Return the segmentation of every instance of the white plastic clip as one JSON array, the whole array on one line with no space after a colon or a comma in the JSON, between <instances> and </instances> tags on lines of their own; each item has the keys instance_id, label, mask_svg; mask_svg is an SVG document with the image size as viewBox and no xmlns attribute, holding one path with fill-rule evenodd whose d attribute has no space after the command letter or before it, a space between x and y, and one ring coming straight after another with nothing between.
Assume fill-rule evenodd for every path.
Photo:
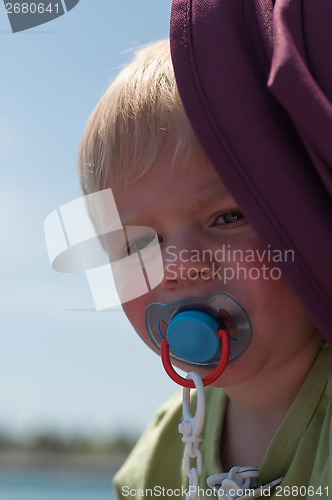
<instances>
[{"instance_id":1,"label":"white plastic clip","mask_svg":"<svg viewBox=\"0 0 332 500\"><path fill-rule=\"evenodd\" d=\"M182 440L187 446L184 456L185 473L189 479L189 489L185 500L200 500L198 481L202 471L202 456L199 448L199 444L203 439L200 435L204 424L205 410L205 399L203 383L201 378L197 372L189 372L186 378L193 380L197 393L197 401L196 412L193 417L190 406L190 388L183 388L183 409L184 421L179 424L179 432L183 434ZM196 467L190 467L190 461L191 457L197 460Z\"/></svg>"},{"instance_id":2,"label":"white plastic clip","mask_svg":"<svg viewBox=\"0 0 332 500\"><path fill-rule=\"evenodd\" d=\"M252 466L241 467L235 466L227 473L216 474L207 478L207 484L217 492L219 499L230 500L248 500L259 497L263 495L265 497L270 496L272 488L281 482L283 478L279 478L261 487L256 487L256 480L259 475L259 469Z\"/></svg>"}]
</instances>

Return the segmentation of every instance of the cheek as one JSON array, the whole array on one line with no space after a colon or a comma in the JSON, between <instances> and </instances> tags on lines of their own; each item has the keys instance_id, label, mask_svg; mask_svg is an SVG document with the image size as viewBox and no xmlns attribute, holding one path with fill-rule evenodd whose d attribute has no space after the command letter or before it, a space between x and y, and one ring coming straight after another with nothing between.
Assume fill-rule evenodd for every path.
<instances>
[{"instance_id":1,"label":"cheek","mask_svg":"<svg viewBox=\"0 0 332 500\"><path fill-rule=\"evenodd\" d=\"M222 265L224 266L223 273L223 289L233 295L247 311L249 315L248 306L254 304L257 306L263 302L266 303L276 302L277 295L282 287L279 281L283 281L281 277L281 272L275 263L265 257L264 250L256 236L252 233L243 238L231 246L228 246L229 250L226 255L228 257Z\"/></svg>"},{"instance_id":2,"label":"cheek","mask_svg":"<svg viewBox=\"0 0 332 500\"><path fill-rule=\"evenodd\" d=\"M227 264L232 267L235 274L235 280L229 284L230 293L233 293L247 312L257 333L262 332L268 336L270 332L274 334L281 331L286 333L302 331L305 337L305 331L312 332L313 325L307 314L292 290L281 274L280 266L282 255L264 249L257 237L254 234L243 242L236 246L238 253L234 252L234 259ZM277 262L273 259L278 257Z\"/></svg>"},{"instance_id":3,"label":"cheek","mask_svg":"<svg viewBox=\"0 0 332 500\"><path fill-rule=\"evenodd\" d=\"M282 276L278 281L268 280L249 281L245 283L246 295L246 302L248 302L252 315L252 320L264 322L265 326L268 321L272 322L283 323L290 320L293 316L297 316L300 311L303 312L303 309L298 300Z\"/></svg>"},{"instance_id":4,"label":"cheek","mask_svg":"<svg viewBox=\"0 0 332 500\"><path fill-rule=\"evenodd\" d=\"M146 302L142 297L137 299L133 300L123 304L123 309L126 315L136 331L137 330L141 330L141 325L144 324L145 311L146 307Z\"/></svg>"},{"instance_id":5,"label":"cheek","mask_svg":"<svg viewBox=\"0 0 332 500\"><path fill-rule=\"evenodd\" d=\"M135 330L145 343L151 347L153 346L152 342L146 332L145 323L145 312L147 307L151 302L148 297L144 296L139 298L128 302L122 305L124 312Z\"/></svg>"},{"instance_id":6,"label":"cheek","mask_svg":"<svg viewBox=\"0 0 332 500\"><path fill-rule=\"evenodd\" d=\"M314 325L296 296L285 280L282 278L277 281L259 281L248 284L245 307L253 325L253 338L248 350L251 359L256 360L260 365L266 363L277 366L280 362L291 358L308 342L315 329Z\"/></svg>"}]
</instances>

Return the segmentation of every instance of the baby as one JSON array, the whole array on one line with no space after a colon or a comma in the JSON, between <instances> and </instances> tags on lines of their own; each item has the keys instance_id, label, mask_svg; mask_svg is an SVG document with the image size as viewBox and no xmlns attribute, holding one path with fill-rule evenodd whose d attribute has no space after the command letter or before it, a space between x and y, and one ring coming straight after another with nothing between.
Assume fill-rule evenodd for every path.
<instances>
[{"instance_id":1,"label":"baby","mask_svg":"<svg viewBox=\"0 0 332 500\"><path fill-rule=\"evenodd\" d=\"M191 128L182 106L173 74L168 41L161 41L143 49L119 75L102 98L88 122L80 152L80 175L85 194L111 188L123 226L140 226L152 228L157 236L163 259L164 275L159 284L146 293L123 304L124 311L138 334L151 349L160 352L146 331L145 314L148 305L155 302L166 304L179 300L196 297L205 297L214 292L223 291L234 297L245 310L251 321L253 334L251 343L242 355L228 365L222 375L206 391L206 418L202 447L203 459L202 488L206 486L206 477L239 466L253 465L260 469L258 485L263 485L280 477L284 479L271 495L294 496L301 488L303 498L327 498L332 481L330 443L332 384L328 382L332 364L331 352L290 287L281 275L271 252L267 252L251 225L207 158ZM177 394L160 411L116 477L115 483L119 497L144 496L178 495L186 485L182 462L184 450L177 428L181 418L181 399ZM203 377L210 373L211 367L199 366L194 369ZM142 238L134 241L138 250L153 240ZM174 364L186 371L191 371L190 365L175 360Z\"/></svg>"}]
</instances>

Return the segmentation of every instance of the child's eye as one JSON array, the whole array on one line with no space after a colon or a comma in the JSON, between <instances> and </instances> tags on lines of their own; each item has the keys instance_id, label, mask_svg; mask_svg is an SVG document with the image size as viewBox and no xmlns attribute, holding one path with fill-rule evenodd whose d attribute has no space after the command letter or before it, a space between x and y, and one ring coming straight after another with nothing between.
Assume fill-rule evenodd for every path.
<instances>
[{"instance_id":1,"label":"child's eye","mask_svg":"<svg viewBox=\"0 0 332 500\"><path fill-rule=\"evenodd\" d=\"M126 255L130 255L145 249L148 247L152 247L152 246L162 242L162 237L158 235L155 233L138 238L132 238L134 239L128 241L126 251Z\"/></svg>"},{"instance_id":2,"label":"child's eye","mask_svg":"<svg viewBox=\"0 0 332 500\"><path fill-rule=\"evenodd\" d=\"M104 245L112 262L114 262L133 254L155 245L162 240L153 229L140 226L129 226L117 231L113 231L103 236Z\"/></svg>"},{"instance_id":3,"label":"child's eye","mask_svg":"<svg viewBox=\"0 0 332 500\"><path fill-rule=\"evenodd\" d=\"M215 219L214 224L219 226L226 225L237 225L240 221L244 222L244 216L242 212L238 211L231 211L220 215Z\"/></svg>"},{"instance_id":4,"label":"child's eye","mask_svg":"<svg viewBox=\"0 0 332 500\"><path fill-rule=\"evenodd\" d=\"M157 242L157 238L156 235L143 237L142 238L132 241L129 242L128 247L128 253L131 254L139 251Z\"/></svg>"}]
</instances>

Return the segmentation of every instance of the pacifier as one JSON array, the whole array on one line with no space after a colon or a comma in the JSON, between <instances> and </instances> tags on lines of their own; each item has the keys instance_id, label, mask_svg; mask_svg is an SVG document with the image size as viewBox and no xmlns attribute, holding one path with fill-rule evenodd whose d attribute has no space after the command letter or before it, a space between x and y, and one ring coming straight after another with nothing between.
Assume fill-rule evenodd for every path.
<instances>
[{"instance_id":1,"label":"pacifier","mask_svg":"<svg viewBox=\"0 0 332 500\"><path fill-rule=\"evenodd\" d=\"M228 363L236 359L244 353L250 343L252 336L252 326L249 317L244 309L236 299L227 293L222 291L212 293L205 297L195 297L178 300L167 304L152 302L146 309L145 320L147 332L155 345L161 352L164 368L174 381L185 387L191 387L193 381L180 377L171 365L170 358L195 367L210 367L215 370L203 380L204 385L208 385L218 378L226 367Z\"/></svg>"}]
</instances>

